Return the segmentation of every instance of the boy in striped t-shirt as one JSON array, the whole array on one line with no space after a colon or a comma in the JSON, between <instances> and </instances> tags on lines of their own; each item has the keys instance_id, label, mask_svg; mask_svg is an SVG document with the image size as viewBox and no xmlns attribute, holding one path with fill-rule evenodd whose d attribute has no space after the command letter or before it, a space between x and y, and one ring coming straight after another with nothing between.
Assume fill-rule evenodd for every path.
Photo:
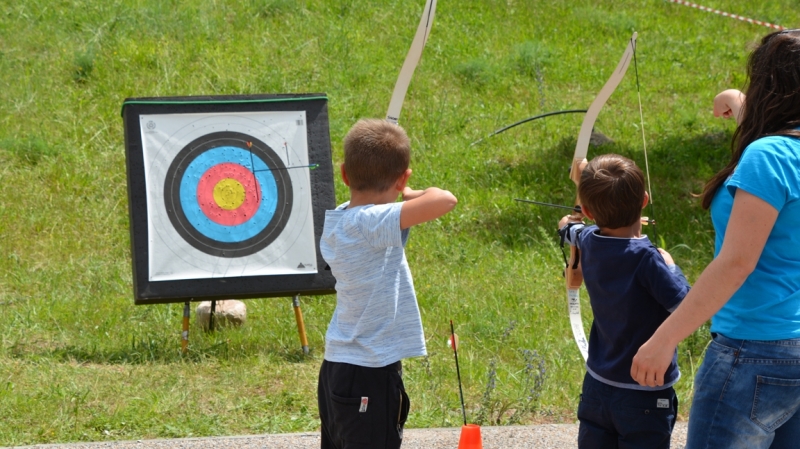
<instances>
[{"instance_id":1,"label":"boy in striped t-shirt","mask_svg":"<svg viewBox=\"0 0 800 449\"><path fill-rule=\"evenodd\" d=\"M345 137L342 178L350 190L350 200L326 214L320 249L336 280L337 302L326 336L325 357L320 371L318 394L323 449L372 448L399 448L402 441L402 431L409 409L409 402L402 382L401 359L426 355L424 335L412 278L404 251L410 227L440 217L454 208L458 200L449 192L435 187L415 191L407 186L409 176L410 142L403 128L385 121L373 119L358 121ZM396 202L401 194L403 202Z\"/></svg>"}]
</instances>

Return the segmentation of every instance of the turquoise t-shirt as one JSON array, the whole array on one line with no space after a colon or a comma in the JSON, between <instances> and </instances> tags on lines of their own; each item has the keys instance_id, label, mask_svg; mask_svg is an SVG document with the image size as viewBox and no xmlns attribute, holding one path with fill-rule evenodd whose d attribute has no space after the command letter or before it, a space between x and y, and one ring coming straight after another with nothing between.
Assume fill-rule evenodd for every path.
<instances>
[{"instance_id":1,"label":"turquoise t-shirt","mask_svg":"<svg viewBox=\"0 0 800 449\"><path fill-rule=\"evenodd\" d=\"M715 258L721 249L737 188L741 189L767 202L779 212L776 222L771 232L755 269L740 288L712 319L711 331L720 333L730 338L754 340L780 340L800 337L800 139L774 136L762 138L750 144L746 149L734 173L717 192L711 204L711 216L716 233Z\"/></svg>"}]
</instances>

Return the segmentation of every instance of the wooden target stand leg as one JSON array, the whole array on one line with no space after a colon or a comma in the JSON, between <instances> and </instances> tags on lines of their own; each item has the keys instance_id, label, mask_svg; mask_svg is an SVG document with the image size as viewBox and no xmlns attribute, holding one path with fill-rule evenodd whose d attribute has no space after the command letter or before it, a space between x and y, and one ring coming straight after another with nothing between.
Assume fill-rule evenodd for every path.
<instances>
[{"instance_id":1,"label":"wooden target stand leg","mask_svg":"<svg viewBox=\"0 0 800 449\"><path fill-rule=\"evenodd\" d=\"M188 301L184 303L183 316L181 340L181 345L182 353L184 354L188 353L189 321L190 323L190 302ZM216 302L215 300L211 302L211 307L209 319L209 331L214 332L214 318Z\"/></svg>"},{"instance_id":2,"label":"wooden target stand leg","mask_svg":"<svg viewBox=\"0 0 800 449\"><path fill-rule=\"evenodd\" d=\"M183 315L182 334L181 339L181 343L182 353L185 354L188 352L189 323L190 311L190 302L188 301L184 303Z\"/></svg>"},{"instance_id":3,"label":"wooden target stand leg","mask_svg":"<svg viewBox=\"0 0 800 449\"><path fill-rule=\"evenodd\" d=\"M293 295L293 306L302 348L304 354L309 354L309 349L308 342L303 319L302 312L300 306L299 295Z\"/></svg>"},{"instance_id":4,"label":"wooden target stand leg","mask_svg":"<svg viewBox=\"0 0 800 449\"><path fill-rule=\"evenodd\" d=\"M302 348L304 354L309 354L309 349L308 342L303 319L302 311L300 306L299 295L293 295L293 305L297 326ZM186 354L188 350L189 324L190 318L190 302L186 301L184 305L183 314L183 319L181 339L181 343L182 353ZM214 332L214 318L216 301L212 301L209 319L209 331Z\"/></svg>"},{"instance_id":5,"label":"wooden target stand leg","mask_svg":"<svg viewBox=\"0 0 800 449\"><path fill-rule=\"evenodd\" d=\"M186 354L188 351L189 324L190 318L190 302L188 301L184 303L181 343L182 354ZM209 320L209 331L214 332L214 319L216 303L216 300L211 301L211 306Z\"/></svg>"}]
</instances>

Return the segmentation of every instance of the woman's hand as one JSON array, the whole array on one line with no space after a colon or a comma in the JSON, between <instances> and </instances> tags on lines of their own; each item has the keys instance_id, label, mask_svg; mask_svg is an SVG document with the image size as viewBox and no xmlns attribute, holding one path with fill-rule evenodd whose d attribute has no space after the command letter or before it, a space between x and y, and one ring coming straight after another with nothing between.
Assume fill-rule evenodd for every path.
<instances>
[{"instance_id":1,"label":"woman's hand","mask_svg":"<svg viewBox=\"0 0 800 449\"><path fill-rule=\"evenodd\" d=\"M636 355L634 356L631 371L631 375L636 382L643 386L655 387L664 385L664 375L672 360L676 349L676 345L660 341L655 335L640 347Z\"/></svg>"},{"instance_id":2,"label":"woman's hand","mask_svg":"<svg viewBox=\"0 0 800 449\"><path fill-rule=\"evenodd\" d=\"M721 117L727 119L733 117L736 119L737 124L740 123L740 113L745 100L745 96L741 91L734 89L729 89L720 93L714 98L713 105L713 113L715 117Z\"/></svg>"},{"instance_id":3,"label":"woman's hand","mask_svg":"<svg viewBox=\"0 0 800 449\"><path fill-rule=\"evenodd\" d=\"M671 255L665 250L661 248L657 248L657 249L662 256L664 260L667 265L674 265L675 263Z\"/></svg>"}]
</instances>

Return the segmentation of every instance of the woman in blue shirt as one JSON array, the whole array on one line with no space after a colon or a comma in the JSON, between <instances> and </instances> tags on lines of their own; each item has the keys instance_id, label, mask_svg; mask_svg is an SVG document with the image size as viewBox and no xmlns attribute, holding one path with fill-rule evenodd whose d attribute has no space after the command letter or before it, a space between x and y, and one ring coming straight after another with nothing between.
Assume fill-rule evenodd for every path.
<instances>
[{"instance_id":1,"label":"woman in blue shirt","mask_svg":"<svg viewBox=\"0 0 800 449\"><path fill-rule=\"evenodd\" d=\"M690 416L687 448L796 448L800 442L800 30L787 30L766 35L750 56L747 67L749 82L745 95L733 90L722 92L714 101L715 116L735 117L739 123L733 138L731 161L707 183L702 196L702 207L710 209L716 234L715 258L704 271L682 303L639 350L633 361L631 376L642 385L660 385L677 344L711 318L712 341L695 379L695 391Z\"/></svg>"}]
</instances>

